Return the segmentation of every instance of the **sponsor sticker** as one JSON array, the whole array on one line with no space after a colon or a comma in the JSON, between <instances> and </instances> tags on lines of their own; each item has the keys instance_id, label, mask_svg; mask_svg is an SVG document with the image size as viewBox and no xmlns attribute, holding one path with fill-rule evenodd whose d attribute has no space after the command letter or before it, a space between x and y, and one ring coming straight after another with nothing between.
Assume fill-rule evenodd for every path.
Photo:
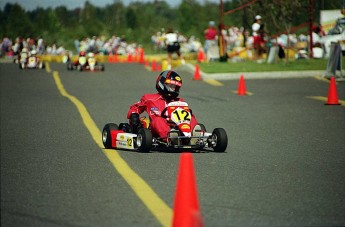
<instances>
[{"instance_id":1,"label":"sponsor sticker","mask_svg":"<svg viewBox=\"0 0 345 227\"><path fill-rule=\"evenodd\" d=\"M159 111L158 107L151 107L150 111L150 115L160 115L160 111Z\"/></svg>"},{"instance_id":2,"label":"sponsor sticker","mask_svg":"<svg viewBox=\"0 0 345 227\"><path fill-rule=\"evenodd\" d=\"M189 130L190 128L190 126L186 124L184 125L183 126L182 124L181 129L185 129Z\"/></svg>"},{"instance_id":3,"label":"sponsor sticker","mask_svg":"<svg viewBox=\"0 0 345 227\"><path fill-rule=\"evenodd\" d=\"M118 146L124 148L122 147L127 147L127 142L119 141L117 141L118 145Z\"/></svg>"}]
</instances>

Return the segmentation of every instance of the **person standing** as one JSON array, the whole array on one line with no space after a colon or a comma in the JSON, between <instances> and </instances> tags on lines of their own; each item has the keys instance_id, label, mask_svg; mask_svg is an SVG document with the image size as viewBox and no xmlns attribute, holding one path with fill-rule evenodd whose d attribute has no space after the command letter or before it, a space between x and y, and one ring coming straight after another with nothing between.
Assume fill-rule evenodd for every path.
<instances>
[{"instance_id":1,"label":"person standing","mask_svg":"<svg viewBox=\"0 0 345 227\"><path fill-rule=\"evenodd\" d=\"M218 32L215 26L215 22L210 20L208 28L204 30L205 41L204 48L204 52L206 55L207 59L211 58L210 57L208 53L209 50L211 46L216 45L217 45Z\"/></svg>"},{"instance_id":2,"label":"person standing","mask_svg":"<svg viewBox=\"0 0 345 227\"><path fill-rule=\"evenodd\" d=\"M175 32L174 32L172 28L169 28L167 31L166 35L165 33L165 42L167 47L168 59L168 67L169 71L171 68L172 56L173 52L177 54L179 59L181 59L181 62L184 63L184 60L181 53L180 48L180 44L178 38L178 34Z\"/></svg>"},{"instance_id":3,"label":"person standing","mask_svg":"<svg viewBox=\"0 0 345 227\"><path fill-rule=\"evenodd\" d=\"M264 40L263 36L264 31L262 21L262 17L259 15L258 14L255 18L255 20L252 26L253 45L254 49L254 59L260 61L264 52Z\"/></svg>"}]
</instances>

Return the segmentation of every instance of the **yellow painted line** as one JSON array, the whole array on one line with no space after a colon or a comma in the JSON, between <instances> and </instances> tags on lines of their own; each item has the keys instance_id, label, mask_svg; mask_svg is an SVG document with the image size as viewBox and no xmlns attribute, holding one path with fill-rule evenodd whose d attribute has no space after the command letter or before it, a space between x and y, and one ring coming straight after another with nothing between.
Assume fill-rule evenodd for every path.
<instances>
[{"instance_id":1,"label":"yellow painted line","mask_svg":"<svg viewBox=\"0 0 345 227\"><path fill-rule=\"evenodd\" d=\"M330 83L330 80L324 77L316 76L314 78L321 81L328 83ZM339 84L337 83L339 82L335 81L336 84Z\"/></svg>"},{"instance_id":2,"label":"yellow painted line","mask_svg":"<svg viewBox=\"0 0 345 227\"><path fill-rule=\"evenodd\" d=\"M246 95L252 96L254 94L251 92L246 91ZM238 94L238 91L233 90L232 93L237 94Z\"/></svg>"},{"instance_id":3,"label":"yellow painted line","mask_svg":"<svg viewBox=\"0 0 345 227\"><path fill-rule=\"evenodd\" d=\"M148 71L152 71L151 67L149 66L145 66L145 67Z\"/></svg>"},{"instance_id":4,"label":"yellow painted line","mask_svg":"<svg viewBox=\"0 0 345 227\"><path fill-rule=\"evenodd\" d=\"M323 77L317 76L313 77L317 80L319 80L325 82L330 83L330 81Z\"/></svg>"},{"instance_id":5,"label":"yellow painted line","mask_svg":"<svg viewBox=\"0 0 345 227\"><path fill-rule=\"evenodd\" d=\"M224 84L216 80L212 79L204 79L203 81L211 85L216 86L224 86Z\"/></svg>"},{"instance_id":6,"label":"yellow painted line","mask_svg":"<svg viewBox=\"0 0 345 227\"><path fill-rule=\"evenodd\" d=\"M51 73L51 69L49 63L47 62L45 62L45 66L47 73Z\"/></svg>"},{"instance_id":7,"label":"yellow painted line","mask_svg":"<svg viewBox=\"0 0 345 227\"><path fill-rule=\"evenodd\" d=\"M318 96L307 96L306 98L312 99L325 102L325 104L328 100L328 97ZM344 100L340 100L338 99L339 104L343 106L345 106L345 102Z\"/></svg>"},{"instance_id":8,"label":"yellow painted line","mask_svg":"<svg viewBox=\"0 0 345 227\"><path fill-rule=\"evenodd\" d=\"M109 149L104 149L101 137L101 133L85 107L77 98L69 94L64 88L59 75L57 71L53 71L53 77L59 91L60 91L61 95L69 99L77 108L87 129L96 143L102 150L113 166L129 185L135 193L142 201L145 205L161 224L163 226L167 227L171 225L172 217L173 213L172 210L153 190L121 157L117 150Z\"/></svg>"}]
</instances>

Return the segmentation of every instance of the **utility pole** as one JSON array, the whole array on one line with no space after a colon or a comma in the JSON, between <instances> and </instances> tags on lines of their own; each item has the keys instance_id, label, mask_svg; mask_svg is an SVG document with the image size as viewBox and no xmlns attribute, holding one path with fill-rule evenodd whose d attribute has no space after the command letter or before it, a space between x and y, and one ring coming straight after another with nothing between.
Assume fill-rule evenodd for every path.
<instances>
[{"instance_id":1,"label":"utility pole","mask_svg":"<svg viewBox=\"0 0 345 227\"><path fill-rule=\"evenodd\" d=\"M227 51L226 43L223 36L222 31L225 27L223 19L224 15L223 2L224 1L220 0L219 8L220 12L220 16L219 31L219 41L218 39L219 44L219 48L220 62L226 62L227 60L227 54L226 49Z\"/></svg>"},{"instance_id":2,"label":"utility pole","mask_svg":"<svg viewBox=\"0 0 345 227\"><path fill-rule=\"evenodd\" d=\"M310 13L309 17L310 15L309 22L309 29L310 43L309 42L310 55L309 53L310 58L313 58L313 35L312 37L313 29L313 24L314 16L313 18L314 10L314 0L309 0L309 6L310 12L308 13Z\"/></svg>"}]
</instances>

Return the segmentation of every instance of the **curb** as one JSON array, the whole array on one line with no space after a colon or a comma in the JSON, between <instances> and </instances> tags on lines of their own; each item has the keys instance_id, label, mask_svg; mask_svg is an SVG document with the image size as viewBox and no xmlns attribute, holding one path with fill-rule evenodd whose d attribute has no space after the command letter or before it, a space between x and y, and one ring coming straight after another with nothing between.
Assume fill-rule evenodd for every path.
<instances>
[{"instance_id":1,"label":"curb","mask_svg":"<svg viewBox=\"0 0 345 227\"><path fill-rule=\"evenodd\" d=\"M245 79L273 79L296 78L317 77L321 77L325 74L325 70L309 70L307 71L284 71L262 72L247 72L225 73L207 73L200 71L200 72L202 79L228 80L237 80L239 79L241 75L244 75ZM195 66L191 64L183 64L185 65L181 65L176 69L182 70L186 70L191 73L194 74L195 68Z\"/></svg>"}]
</instances>

